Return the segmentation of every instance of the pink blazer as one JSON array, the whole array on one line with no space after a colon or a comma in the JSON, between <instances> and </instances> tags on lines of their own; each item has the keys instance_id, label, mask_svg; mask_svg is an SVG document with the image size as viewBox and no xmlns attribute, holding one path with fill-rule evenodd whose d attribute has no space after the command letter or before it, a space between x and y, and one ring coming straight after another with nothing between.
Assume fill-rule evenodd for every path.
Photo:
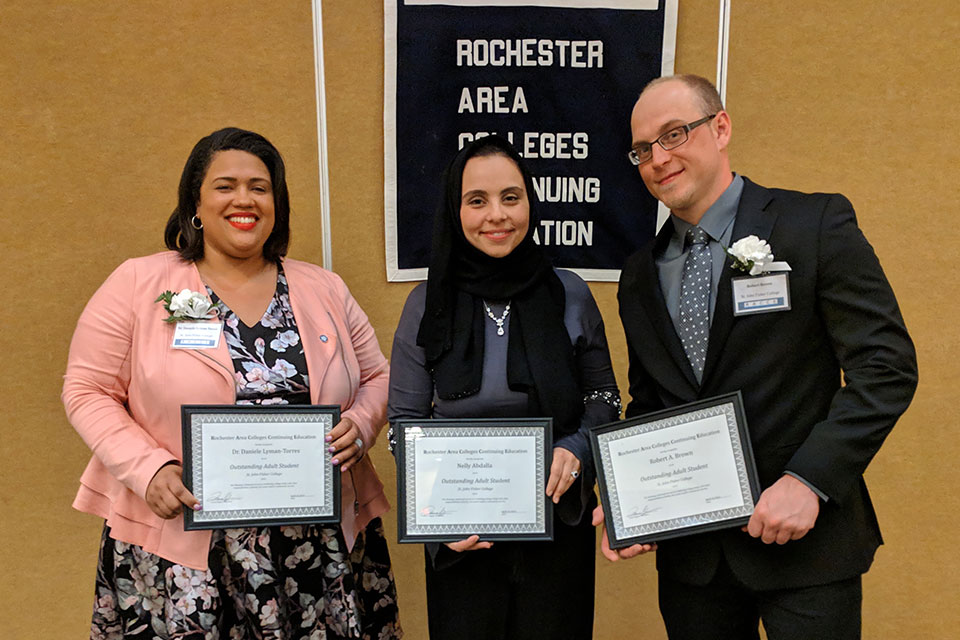
<instances>
[{"instance_id":1,"label":"pink blazer","mask_svg":"<svg viewBox=\"0 0 960 640\"><path fill-rule=\"evenodd\" d=\"M140 545L147 551L191 568L206 569L211 532L183 530L182 515L166 521L153 513L143 499L148 484L160 467L171 460L182 460L180 416L181 404L231 404L235 402L234 370L224 339L216 350L184 350L171 348L174 326L162 321L168 314L154 299L165 290L205 290L195 264L182 261L174 251L128 260L116 269L89 301L80 318L71 345L62 396L68 418L94 453L82 476L74 508L105 518L114 539ZM367 448L372 447L385 421L389 369L368 319L337 275L311 264L288 259L282 262L307 362L312 404L340 404L343 416L358 425ZM364 458L342 477L342 528L350 549L359 531L390 508L369 455ZM355 498L359 503L359 514L354 511Z\"/></svg>"}]
</instances>

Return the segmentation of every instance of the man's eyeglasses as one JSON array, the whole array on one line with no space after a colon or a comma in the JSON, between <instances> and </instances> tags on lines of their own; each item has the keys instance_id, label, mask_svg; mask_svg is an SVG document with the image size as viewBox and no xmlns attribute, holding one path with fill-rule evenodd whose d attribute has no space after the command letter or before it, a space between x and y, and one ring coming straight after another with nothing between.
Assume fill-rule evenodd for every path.
<instances>
[{"instance_id":1,"label":"man's eyeglasses","mask_svg":"<svg viewBox=\"0 0 960 640\"><path fill-rule=\"evenodd\" d=\"M665 150L671 150L680 146L688 140L690 131L714 118L718 114L713 114L700 119L674 128L666 132L651 142L640 142L634 145L627 155L631 163L637 167L651 160L653 153L652 147L654 143L658 144Z\"/></svg>"}]
</instances>

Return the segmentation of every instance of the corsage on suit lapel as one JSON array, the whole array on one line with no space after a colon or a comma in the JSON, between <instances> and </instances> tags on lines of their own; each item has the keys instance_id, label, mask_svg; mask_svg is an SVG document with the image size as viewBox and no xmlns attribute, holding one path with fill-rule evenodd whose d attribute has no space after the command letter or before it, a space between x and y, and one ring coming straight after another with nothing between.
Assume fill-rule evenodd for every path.
<instances>
[{"instance_id":1,"label":"corsage on suit lapel","mask_svg":"<svg viewBox=\"0 0 960 640\"><path fill-rule=\"evenodd\" d=\"M733 258L727 256L718 284L713 317L711 324L703 378L701 388L710 388L710 377L724 353L728 337L734 326L736 319L733 313L732 290L731 278L747 275L732 269ZM730 242L731 245L741 238L752 235L762 238L770 237L777 218L776 211L767 208L772 199L768 191L758 188L745 178L744 185Z\"/></svg>"}]
</instances>

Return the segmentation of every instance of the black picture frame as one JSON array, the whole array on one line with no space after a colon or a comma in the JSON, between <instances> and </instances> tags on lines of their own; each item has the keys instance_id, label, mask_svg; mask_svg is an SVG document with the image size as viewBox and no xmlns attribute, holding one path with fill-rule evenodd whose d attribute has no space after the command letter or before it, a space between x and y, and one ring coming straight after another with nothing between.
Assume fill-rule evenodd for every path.
<instances>
[{"instance_id":1,"label":"black picture frame","mask_svg":"<svg viewBox=\"0 0 960 640\"><path fill-rule=\"evenodd\" d=\"M748 522L760 493L760 486L741 394L737 391L663 410L591 428L590 437L610 548L616 549L699 533L744 525ZM661 433L667 438L666 430L692 425L705 419L723 417L725 430L721 435L729 439L736 477L729 476L725 479L740 493L729 500L740 500L738 507L708 510L648 523L629 525L624 516L620 493L626 489L622 480L618 485L610 448L614 442L628 438L638 442L648 434ZM650 483L670 484L685 480L685 469L698 469L693 460L674 460L671 448L673 440L660 440L668 444L653 450L648 456L644 451L632 459L638 461L641 474L644 469L646 455L652 472L640 478ZM693 487L666 489L660 494L652 494L652 500L671 500L671 492L685 496L705 490L702 484ZM679 448L682 438L692 437L686 434L675 437ZM647 516L646 503L640 516ZM639 467L634 464L629 468L635 471Z\"/></svg>"},{"instance_id":2,"label":"black picture frame","mask_svg":"<svg viewBox=\"0 0 960 640\"><path fill-rule=\"evenodd\" d=\"M324 437L340 420L340 407L335 405L181 405L181 424L183 455L183 482L201 503L202 511L184 510L184 530L340 522L341 510L341 481L339 469L332 466L332 455ZM304 423L321 426L322 432L304 434L301 440L315 451L305 462L318 466L323 474L323 496L315 503L269 507L225 509L217 509L214 497L205 491L203 446L205 430L225 431L217 437L227 438L251 425L264 425L265 430L276 424L295 425ZM277 464L276 458L286 455L261 448L262 453L256 453L258 447L254 443L245 455L251 458L244 463L251 468L251 482L276 482L284 473L283 469L264 468L264 464ZM255 442L288 439L286 435L269 435L265 433ZM267 480L262 477L268 474L275 477Z\"/></svg>"},{"instance_id":3,"label":"black picture frame","mask_svg":"<svg viewBox=\"0 0 960 640\"><path fill-rule=\"evenodd\" d=\"M393 426L397 434L396 457L397 463L398 521L398 539L399 543L454 542L475 534L483 541L553 540L553 502L544 494L552 457L552 418L500 418L496 419L405 419L396 421ZM456 438L461 436L470 438L495 437L534 437L536 450L534 455L538 465L533 470L533 483L537 493L535 497L535 521L522 524L509 524L493 522L465 522L441 525L429 525L417 521L418 506L416 500L416 467L415 440L421 438ZM496 471L496 464L489 471Z\"/></svg>"}]
</instances>

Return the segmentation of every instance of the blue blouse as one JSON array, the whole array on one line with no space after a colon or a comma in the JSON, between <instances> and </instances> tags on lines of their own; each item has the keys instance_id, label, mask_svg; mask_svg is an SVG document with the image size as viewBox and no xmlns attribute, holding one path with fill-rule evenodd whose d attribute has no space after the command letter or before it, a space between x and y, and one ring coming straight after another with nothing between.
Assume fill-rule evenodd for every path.
<instances>
[{"instance_id":1,"label":"blue blouse","mask_svg":"<svg viewBox=\"0 0 960 640\"><path fill-rule=\"evenodd\" d=\"M393 341L388 411L390 423L405 418L493 418L525 416L527 408L527 394L508 389L506 372L509 321L503 323L503 335L498 335L496 322L486 318L481 388L477 394L454 400L443 400L436 395L431 376L426 367L424 350L415 343L425 306L426 282L413 289L406 302ZM556 270L565 290L564 322L574 349L578 380L584 401L584 410L579 430L556 441L554 445L571 451L581 461L583 481L580 504L559 504L558 515L569 524L578 523L592 491L594 474L588 435L589 427L617 420L620 412L620 398L612 368L601 315L586 283L571 271ZM492 314L499 319L507 301L488 301ZM395 442L392 427L388 437L392 446Z\"/></svg>"}]
</instances>

